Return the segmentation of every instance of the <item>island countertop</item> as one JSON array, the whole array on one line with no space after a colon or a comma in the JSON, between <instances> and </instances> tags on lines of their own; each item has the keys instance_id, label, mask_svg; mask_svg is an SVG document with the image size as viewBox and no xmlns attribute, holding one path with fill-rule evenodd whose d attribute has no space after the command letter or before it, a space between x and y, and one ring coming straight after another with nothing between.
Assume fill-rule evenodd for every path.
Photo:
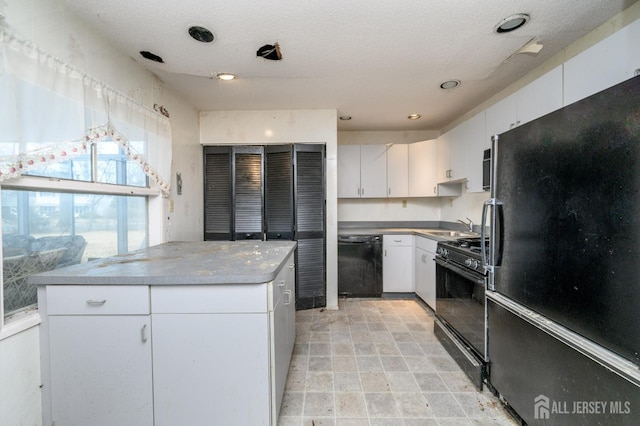
<instances>
[{"instance_id":1,"label":"island countertop","mask_svg":"<svg viewBox=\"0 0 640 426\"><path fill-rule=\"evenodd\" d=\"M254 284L272 281L283 266L286 259L296 246L296 242L290 241L207 241L203 242L171 242L124 254L33 275L28 278L30 285L146 285L245 284Z\"/></svg>"}]
</instances>

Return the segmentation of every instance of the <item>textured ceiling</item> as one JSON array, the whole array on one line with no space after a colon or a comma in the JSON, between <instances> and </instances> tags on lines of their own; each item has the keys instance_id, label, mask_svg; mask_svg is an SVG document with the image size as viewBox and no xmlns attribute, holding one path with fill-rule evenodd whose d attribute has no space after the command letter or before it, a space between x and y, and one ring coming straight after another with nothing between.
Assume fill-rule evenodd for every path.
<instances>
[{"instance_id":1,"label":"textured ceiling","mask_svg":"<svg viewBox=\"0 0 640 426\"><path fill-rule=\"evenodd\" d=\"M319 1L255 0L63 0L69 9L162 80L199 110L314 109L338 109L338 115L351 115L352 121L339 121L338 130L400 130L439 129L513 82L575 40L632 4L635 0L326 0ZM511 33L498 35L493 32L494 26L504 18L515 13L528 13L531 18L527 25ZM283 56L282 61L270 61L255 56L260 45L280 43ZM193 25L208 27L216 37L213 43L199 43L188 36L187 29ZM545 46L539 54L520 54L504 61L535 36ZM219 72L231 72L240 76L237 81L223 82L208 77ZM149 61L138 55L140 50L150 51L164 58L164 64ZM440 90L439 84L448 79L462 80L461 86L451 90ZM421 113L421 120L409 121L407 115Z\"/></svg>"}]
</instances>

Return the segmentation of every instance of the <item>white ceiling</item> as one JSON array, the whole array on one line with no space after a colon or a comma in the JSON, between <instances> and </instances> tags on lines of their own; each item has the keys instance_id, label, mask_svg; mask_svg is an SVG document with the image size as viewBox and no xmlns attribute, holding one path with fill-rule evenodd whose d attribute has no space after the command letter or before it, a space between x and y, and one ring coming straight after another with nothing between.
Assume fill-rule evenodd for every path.
<instances>
[{"instance_id":1,"label":"white ceiling","mask_svg":"<svg viewBox=\"0 0 640 426\"><path fill-rule=\"evenodd\" d=\"M199 110L322 109L337 109L339 115L353 116L352 121L338 121L338 130L438 130L522 76L580 37L637 0L322 0L293 1L289 0L63 0L72 11L180 94ZM494 26L504 18L515 13L527 13L532 17L526 26L507 34L494 34ZM271 61L255 56L259 47L277 42L281 45L282 61ZM204 26L215 34L214 42L206 44L193 40L186 31L192 25ZM517 50L536 36L544 47L539 54L519 54L506 61ZM237 81L223 82L208 77L219 72L231 72L240 76ZM163 65L144 59L137 53L143 50L151 51L165 59ZM462 83L457 89L441 90L438 85L449 79L460 79ZM421 120L409 121L407 115L421 113Z\"/></svg>"}]
</instances>

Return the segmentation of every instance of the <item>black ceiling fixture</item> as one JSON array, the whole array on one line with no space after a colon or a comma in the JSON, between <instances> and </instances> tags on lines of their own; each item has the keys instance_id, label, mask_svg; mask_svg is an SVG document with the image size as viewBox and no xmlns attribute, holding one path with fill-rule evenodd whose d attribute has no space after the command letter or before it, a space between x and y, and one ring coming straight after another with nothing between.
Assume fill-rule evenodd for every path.
<instances>
[{"instance_id":1,"label":"black ceiling fixture","mask_svg":"<svg viewBox=\"0 0 640 426\"><path fill-rule=\"evenodd\" d=\"M256 53L258 57L261 57L265 59L272 60L282 60L282 55L279 44L277 42L272 45L267 44L259 48Z\"/></svg>"},{"instance_id":2,"label":"black ceiling fixture","mask_svg":"<svg viewBox=\"0 0 640 426\"><path fill-rule=\"evenodd\" d=\"M188 30L190 36L197 41L205 43L209 43L214 40L214 36L212 32L206 28L201 26L191 26Z\"/></svg>"},{"instance_id":3,"label":"black ceiling fixture","mask_svg":"<svg viewBox=\"0 0 640 426\"><path fill-rule=\"evenodd\" d=\"M159 56L152 53L148 51L139 51L140 55L146 59L156 62L160 63L164 63L164 60Z\"/></svg>"},{"instance_id":4,"label":"black ceiling fixture","mask_svg":"<svg viewBox=\"0 0 640 426\"><path fill-rule=\"evenodd\" d=\"M520 13L509 16L504 19L497 24L494 29L496 33L505 33L513 31L525 25L529 21L530 17L528 14Z\"/></svg>"}]
</instances>

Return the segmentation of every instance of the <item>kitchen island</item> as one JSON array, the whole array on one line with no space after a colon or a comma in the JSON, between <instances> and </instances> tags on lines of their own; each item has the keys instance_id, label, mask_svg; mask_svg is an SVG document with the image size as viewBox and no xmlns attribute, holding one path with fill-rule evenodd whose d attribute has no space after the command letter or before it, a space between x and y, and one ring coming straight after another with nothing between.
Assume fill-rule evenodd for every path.
<instances>
[{"instance_id":1,"label":"kitchen island","mask_svg":"<svg viewBox=\"0 0 640 426\"><path fill-rule=\"evenodd\" d=\"M226 241L222 242L172 242L129 253L32 276L29 282L38 286L39 311L42 318L41 345L43 396L43 424L86 425L211 425L276 425L295 338L295 242Z\"/></svg>"}]
</instances>

